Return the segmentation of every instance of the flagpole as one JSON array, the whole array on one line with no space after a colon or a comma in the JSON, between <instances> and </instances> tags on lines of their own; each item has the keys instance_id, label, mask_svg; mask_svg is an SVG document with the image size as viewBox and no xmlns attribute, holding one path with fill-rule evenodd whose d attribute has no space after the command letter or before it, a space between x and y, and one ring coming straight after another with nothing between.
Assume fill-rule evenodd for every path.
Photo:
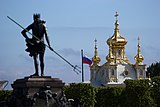
<instances>
[{"instance_id":1,"label":"flagpole","mask_svg":"<svg viewBox=\"0 0 160 107\"><path fill-rule=\"evenodd\" d=\"M81 49L81 53L82 61L82 82L84 82L84 76L83 63L83 49Z\"/></svg>"}]
</instances>

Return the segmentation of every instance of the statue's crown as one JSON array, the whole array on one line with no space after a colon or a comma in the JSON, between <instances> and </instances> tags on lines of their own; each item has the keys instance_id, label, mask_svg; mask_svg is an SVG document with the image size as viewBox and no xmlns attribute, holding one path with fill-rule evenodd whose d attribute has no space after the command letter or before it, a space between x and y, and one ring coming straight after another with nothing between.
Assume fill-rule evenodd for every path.
<instances>
[{"instance_id":1,"label":"statue's crown","mask_svg":"<svg viewBox=\"0 0 160 107\"><path fill-rule=\"evenodd\" d=\"M33 19L40 19L40 14L33 14Z\"/></svg>"}]
</instances>

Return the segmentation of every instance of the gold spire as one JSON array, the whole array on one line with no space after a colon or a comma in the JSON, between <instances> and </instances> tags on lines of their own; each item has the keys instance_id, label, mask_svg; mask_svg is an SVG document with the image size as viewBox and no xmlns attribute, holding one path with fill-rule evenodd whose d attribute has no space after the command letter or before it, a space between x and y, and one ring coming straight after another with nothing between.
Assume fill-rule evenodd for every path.
<instances>
[{"instance_id":1,"label":"gold spire","mask_svg":"<svg viewBox=\"0 0 160 107\"><path fill-rule=\"evenodd\" d=\"M144 58L141 54L140 47L140 38L138 36L138 45L137 54L134 58L136 62L137 65L142 65L143 64L142 60L143 62Z\"/></svg>"},{"instance_id":2,"label":"gold spire","mask_svg":"<svg viewBox=\"0 0 160 107\"><path fill-rule=\"evenodd\" d=\"M107 40L107 44L110 45L110 43L113 45L123 45L124 46L127 42L127 40L123 37L121 35L119 29L118 17L119 15L117 11L115 15L116 18L115 27L113 36L111 37Z\"/></svg>"},{"instance_id":3,"label":"gold spire","mask_svg":"<svg viewBox=\"0 0 160 107\"><path fill-rule=\"evenodd\" d=\"M95 46L94 57L92 58L93 64L94 65L99 65L99 63L101 60L98 55L97 46L97 40L95 38Z\"/></svg>"},{"instance_id":4,"label":"gold spire","mask_svg":"<svg viewBox=\"0 0 160 107\"><path fill-rule=\"evenodd\" d=\"M119 15L117 11L116 10L115 18L116 16L115 28L115 32L114 30L115 35L115 39L117 42L117 38L120 36L119 32L119 28L118 17Z\"/></svg>"},{"instance_id":5,"label":"gold spire","mask_svg":"<svg viewBox=\"0 0 160 107\"><path fill-rule=\"evenodd\" d=\"M118 17L119 15L117 11L115 15L114 15L116 19L115 25L114 32L113 36L108 39L107 42L107 43L109 47L109 53L107 57L106 58L108 62L115 62L115 64L118 60L120 61L121 59L121 63L123 61L128 62L128 59L126 55L125 54L125 45L127 44L127 40L123 37L122 36L120 33L119 28ZM112 56L111 54L112 52Z\"/></svg>"}]
</instances>

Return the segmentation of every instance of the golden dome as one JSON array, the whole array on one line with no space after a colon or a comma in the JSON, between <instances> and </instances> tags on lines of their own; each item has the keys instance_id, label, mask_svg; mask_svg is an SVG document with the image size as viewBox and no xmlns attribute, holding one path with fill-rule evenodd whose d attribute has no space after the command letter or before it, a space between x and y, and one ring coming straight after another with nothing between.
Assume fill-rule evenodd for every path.
<instances>
[{"instance_id":1,"label":"golden dome","mask_svg":"<svg viewBox=\"0 0 160 107\"><path fill-rule=\"evenodd\" d=\"M121 35L119 31L119 29L118 16L119 16L117 12L116 11L116 16L115 14L116 19L114 33L112 37L111 37L107 40L107 44L110 45L111 44L113 46L123 46L127 44L127 40L123 37Z\"/></svg>"},{"instance_id":2,"label":"golden dome","mask_svg":"<svg viewBox=\"0 0 160 107\"><path fill-rule=\"evenodd\" d=\"M93 64L94 65L99 65L99 64L101 60L99 56L98 57L97 44L97 40L95 38L95 48L94 57L92 58Z\"/></svg>"},{"instance_id":3,"label":"golden dome","mask_svg":"<svg viewBox=\"0 0 160 107\"><path fill-rule=\"evenodd\" d=\"M144 59L144 58L141 53L140 48L140 38L138 36L138 45L137 54L134 58L136 62L136 64L141 65L144 63L142 62Z\"/></svg>"},{"instance_id":4,"label":"golden dome","mask_svg":"<svg viewBox=\"0 0 160 107\"><path fill-rule=\"evenodd\" d=\"M112 37L111 37L106 41L109 47L109 53L106 57L106 58L108 62L108 63L112 64L110 63L122 63L127 62L128 64L128 59L125 53L125 45L127 44L127 40L123 37L121 35L119 31L119 25L117 17L118 17L118 13L116 11L116 16L115 14L116 19L114 33Z\"/></svg>"},{"instance_id":5,"label":"golden dome","mask_svg":"<svg viewBox=\"0 0 160 107\"><path fill-rule=\"evenodd\" d=\"M118 20L116 20L114 32L113 36L108 39L107 42L108 45L112 44L112 46L123 46L127 44L127 40L123 37L121 35L119 31L118 25L119 26Z\"/></svg>"}]
</instances>

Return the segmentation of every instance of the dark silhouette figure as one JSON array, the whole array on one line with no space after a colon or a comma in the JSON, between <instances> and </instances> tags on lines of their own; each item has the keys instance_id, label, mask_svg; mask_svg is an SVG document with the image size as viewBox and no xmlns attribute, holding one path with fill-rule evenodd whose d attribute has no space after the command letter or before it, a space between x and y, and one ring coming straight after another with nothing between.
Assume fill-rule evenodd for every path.
<instances>
[{"instance_id":1,"label":"dark silhouette figure","mask_svg":"<svg viewBox=\"0 0 160 107\"><path fill-rule=\"evenodd\" d=\"M41 20L40 19L40 14L34 14L33 17L34 22L31 24L25 29L21 32L24 37L26 38L26 43L28 44L26 44L28 48L25 50L31 54L28 54L32 57L33 55L35 70L35 74L31 75L34 76L39 76L38 69L38 55L39 57L41 72L41 76L44 76L44 55L45 51L44 36L45 36L48 46L51 50L53 50L50 45L49 39L47 33L46 24L45 26L45 21ZM32 38L29 38L26 33L27 32L30 30L32 30Z\"/></svg>"}]
</instances>

